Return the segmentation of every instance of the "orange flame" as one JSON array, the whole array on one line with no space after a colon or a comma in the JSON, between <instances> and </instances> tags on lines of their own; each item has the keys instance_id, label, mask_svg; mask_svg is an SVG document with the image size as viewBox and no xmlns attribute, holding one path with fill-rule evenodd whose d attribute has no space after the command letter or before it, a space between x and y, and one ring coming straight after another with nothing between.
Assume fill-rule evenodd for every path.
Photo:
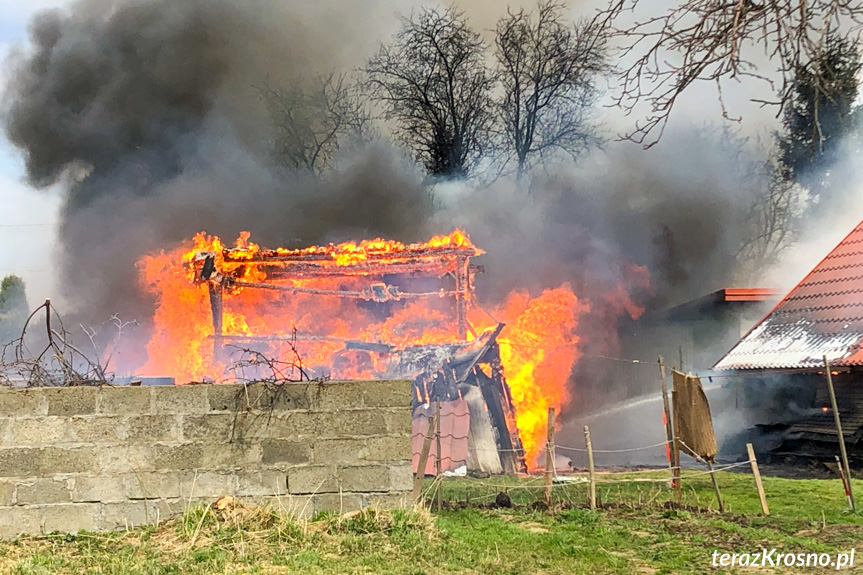
<instances>
[{"instance_id":1,"label":"orange flame","mask_svg":"<svg viewBox=\"0 0 863 575\"><path fill-rule=\"evenodd\" d=\"M305 248L266 250L249 241L250 235L244 231L231 248L218 238L199 233L188 247L150 254L138 261L141 285L157 298L153 333L147 346L148 362L139 372L174 376L178 382L230 379L230 358L214 356L214 330L207 281L194 281L203 257L212 256L217 270L240 281L230 285L224 293L223 328L224 336L290 336L293 331L317 336L296 341L305 368L325 371L339 378L376 378L386 370L384 356L374 351L347 350L344 340L385 343L396 347L449 343L457 340L453 298L437 297L390 301L375 307L356 299L319 294L323 292L355 292L368 288L371 274L304 277L300 273L278 281L288 292L242 287L241 282L273 281L264 270L285 266L292 256L313 256L317 265L362 269L371 261L385 265L400 253L426 250L434 256L466 247L482 254L460 229L417 245L379 239ZM515 421L510 423L518 428L529 467L533 467L539 453L544 449L547 409L563 409L572 399L566 382L579 356L579 320L590 307L577 297L568 283L532 296L522 291L513 292L489 313L507 325L498 338L502 366L515 409ZM469 321L477 332L495 327L496 322L478 308L469 308ZM630 303L623 306L632 316L640 312ZM491 375L492 365L479 364L484 373ZM254 264L269 256L266 266Z\"/></svg>"},{"instance_id":2,"label":"orange flame","mask_svg":"<svg viewBox=\"0 0 863 575\"><path fill-rule=\"evenodd\" d=\"M579 318L588 310L588 306L577 298L568 283L558 288L546 290L535 299L522 291L513 292L491 313L497 320L505 322L506 326L499 337L500 353L506 379L511 391L513 403L516 409L516 423L525 452L526 461L529 467L533 467L538 455L544 448L547 429L547 413L550 406L559 412L571 399L567 381L573 366L580 356L577 331ZM481 321L477 315L474 320Z\"/></svg>"}]
</instances>

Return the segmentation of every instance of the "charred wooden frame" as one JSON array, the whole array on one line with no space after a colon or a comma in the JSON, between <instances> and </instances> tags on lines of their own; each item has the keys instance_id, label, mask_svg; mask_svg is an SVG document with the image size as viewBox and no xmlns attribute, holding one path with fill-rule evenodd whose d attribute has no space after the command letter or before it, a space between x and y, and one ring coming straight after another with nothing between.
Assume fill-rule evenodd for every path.
<instances>
[{"instance_id":1,"label":"charred wooden frame","mask_svg":"<svg viewBox=\"0 0 863 575\"><path fill-rule=\"evenodd\" d=\"M401 250L380 252L370 251L359 254L335 254L323 248L308 250L261 250L250 256L245 250L225 249L221 255L221 267L217 263L216 253L200 252L193 261L196 282L208 283L216 348L220 347L223 336L223 294L226 289L243 288L278 290L290 293L307 293L382 302L437 297L453 297L455 301L457 336L459 340L466 341L469 327L467 312L474 275L484 271L483 267L471 265L469 259L483 252L473 247L453 247L413 249L407 247ZM409 277L430 277L441 278L449 274L454 280L455 290L417 293L402 292L395 286L387 285L381 281L371 281L364 289L357 291L317 289L283 284L278 281L317 278L359 277L373 277L387 275L403 275ZM250 265L265 273L267 280L258 283L241 280Z\"/></svg>"},{"instance_id":2,"label":"charred wooden frame","mask_svg":"<svg viewBox=\"0 0 863 575\"><path fill-rule=\"evenodd\" d=\"M214 333L214 358L219 358L226 342L275 342L292 340L341 341L346 348L384 353L400 353L398 349L385 343L367 342L310 334L247 336L223 334L224 293L238 288L274 290L294 294L309 294L380 302L443 297L454 297L457 332L454 336L454 355L441 366L426 368L413 379L414 406L436 400L454 400L460 397L459 386L470 385L478 387L488 408L503 469L507 474L525 470L523 448L514 424L515 411L502 369L497 338L504 325L500 324L492 333L479 336L469 323L467 316L475 275L484 272L484 267L470 264L470 258L483 253L475 247L450 247L413 249L408 246L402 250L376 252L367 250L359 254L335 254L325 248L312 248L308 250L260 250L250 255L247 250L226 249L220 254L200 251L192 261L196 283L207 283ZM413 278L443 278L449 275L454 281L454 289L415 293L403 291L382 281L384 277L395 275ZM368 277L370 282L361 289L349 290L323 289L285 284L291 279ZM251 265L263 273L267 280L251 282L243 279ZM479 341L469 344L456 342L467 342L468 331ZM482 370L481 365L490 366L490 375Z\"/></svg>"}]
</instances>

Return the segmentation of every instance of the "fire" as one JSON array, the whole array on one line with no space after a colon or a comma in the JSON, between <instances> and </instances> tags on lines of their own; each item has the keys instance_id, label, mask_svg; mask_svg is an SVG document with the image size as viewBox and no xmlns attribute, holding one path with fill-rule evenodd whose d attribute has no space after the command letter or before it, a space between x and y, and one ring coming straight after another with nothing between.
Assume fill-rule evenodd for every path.
<instances>
[{"instance_id":1,"label":"fire","mask_svg":"<svg viewBox=\"0 0 863 575\"><path fill-rule=\"evenodd\" d=\"M567 283L557 288L546 290L537 297L531 298L527 292L517 291L510 294L503 303L492 312L493 317L507 324L498 340L505 374L516 410L516 421L528 465L532 468L545 443L548 407L554 407L558 412L571 401L567 381L573 366L580 357L577 331L579 318L590 308L579 300ZM476 321L482 320L478 315Z\"/></svg>"},{"instance_id":2,"label":"fire","mask_svg":"<svg viewBox=\"0 0 863 575\"><path fill-rule=\"evenodd\" d=\"M292 250L287 249L265 250L250 241L248 232L243 232L231 248L218 238L202 233L196 234L191 247L149 254L138 262L142 286L157 298L153 334L147 346L148 361L141 371L173 375L178 382L229 379L227 358L214 357L212 337L214 333L207 283L195 282L195 264L205 254L212 254L216 268L237 278L237 286L226 293L222 329L225 336L257 336L278 335L288 338L294 329L303 334L314 334L318 339L301 340L297 345L305 367L326 369L341 378L368 378L377 375L375 352L344 353L344 340L379 342L398 347L453 342L455 330L454 319L441 298L392 302L390 316L381 319L378 312L351 300L299 291L286 298L277 293L242 287L242 282L262 282L267 275L260 267L247 264L264 255L273 256L273 266L287 265L278 259L293 256L314 256L325 266L340 267L362 264L374 256L378 265L387 265L389 255L426 250L432 256L461 248L471 248L476 255L482 253L460 229L448 235L436 236L426 243L406 244L396 241L377 239ZM285 285L302 290L346 291L368 289L368 281L362 273L346 278L319 277L306 279L299 273Z\"/></svg>"},{"instance_id":3,"label":"fire","mask_svg":"<svg viewBox=\"0 0 863 575\"><path fill-rule=\"evenodd\" d=\"M411 277L402 284L392 286L395 266L420 261L432 279L448 277L442 262L452 262L467 250L474 256L482 253L463 231L458 230L417 245L379 239L297 249L267 250L250 241L249 233L243 232L231 248L217 237L199 233L187 247L147 255L138 262L142 286L157 299L152 336L147 346L148 362L139 372L170 375L180 383L205 380L229 381L239 376L229 369L247 338L268 338L269 352L281 357L289 356L294 344L306 370L314 374L350 379L382 377L387 369L385 349L456 342L458 325L453 311L460 293L469 296L472 290L471 280L454 280L452 291ZM572 399L566 382L579 356L579 320L590 307L566 284L533 297L525 291L514 291L500 305L485 311L464 301L467 323L477 335L494 328L499 321L506 324L498 339L503 372L511 391L516 420L509 425L518 428L528 466L532 467L544 447L548 407L565 408ZM221 289L221 333L225 347L235 354L216 351L212 291L215 285ZM492 366L483 363L479 367L490 377ZM221 275L208 276L201 271L206 268Z\"/></svg>"}]
</instances>

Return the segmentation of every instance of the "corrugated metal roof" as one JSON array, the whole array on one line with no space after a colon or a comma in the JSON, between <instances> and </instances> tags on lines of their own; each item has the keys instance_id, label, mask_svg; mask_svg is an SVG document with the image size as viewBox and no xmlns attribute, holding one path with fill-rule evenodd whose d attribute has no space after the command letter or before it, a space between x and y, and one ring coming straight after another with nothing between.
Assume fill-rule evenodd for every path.
<instances>
[{"instance_id":1,"label":"corrugated metal roof","mask_svg":"<svg viewBox=\"0 0 863 575\"><path fill-rule=\"evenodd\" d=\"M713 367L718 370L739 369L797 369L816 368L822 364L822 357L826 355L831 364L837 366L863 365L863 221L832 251L758 324Z\"/></svg>"}]
</instances>

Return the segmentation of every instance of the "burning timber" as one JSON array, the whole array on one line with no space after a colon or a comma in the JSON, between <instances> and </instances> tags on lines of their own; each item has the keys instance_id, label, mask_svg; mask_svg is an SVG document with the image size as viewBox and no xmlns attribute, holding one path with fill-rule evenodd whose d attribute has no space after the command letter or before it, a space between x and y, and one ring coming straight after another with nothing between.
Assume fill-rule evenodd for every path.
<instances>
[{"instance_id":1,"label":"burning timber","mask_svg":"<svg viewBox=\"0 0 863 575\"><path fill-rule=\"evenodd\" d=\"M515 410L501 361L498 339L504 323L478 333L468 318L476 276L485 270L470 263L470 258L483 254L461 231L419 245L380 240L298 249L263 249L242 240L234 247L195 251L189 263L195 285L206 285L212 322L213 362L226 360L230 347L280 354L283 346L327 345L330 374L339 377L411 378L413 385L412 406L416 422L423 418L437 399L447 406L444 411L465 409L470 417L470 433L450 435L447 445L450 468L462 465L477 471L514 473L525 468L524 453L517 426ZM315 333L312 328L287 334L285 328L269 334L228 328L231 305L255 293L266 293L273 310L298 300L307 301L320 298L352 302L356 308L375 317L391 317L401 311L412 311L404 306L422 302L422 312L434 311L432 325L426 331L422 314L406 317L404 322L418 324L416 337L397 337L395 342L379 337L361 338ZM460 449L459 442L466 443L467 457L452 456ZM391 333L401 334L406 330L396 325ZM450 328L449 335L441 332L441 326Z\"/></svg>"}]
</instances>

